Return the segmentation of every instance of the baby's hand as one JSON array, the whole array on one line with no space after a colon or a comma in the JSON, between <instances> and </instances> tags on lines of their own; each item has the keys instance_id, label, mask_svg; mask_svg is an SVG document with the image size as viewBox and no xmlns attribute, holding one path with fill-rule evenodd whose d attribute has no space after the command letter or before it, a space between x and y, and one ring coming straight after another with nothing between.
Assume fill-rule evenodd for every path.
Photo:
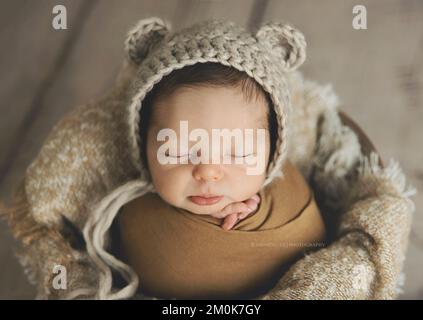
<instances>
[{"instance_id":1,"label":"baby's hand","mask_svg":"<svg viewBox=\"0 0 423 320\"><path fill-rule=\"evenodd\" d=\"M212 214L213 217L220 218L224 219L222 224L222 228L226 230L231 230L238 221L243 219L247 217L248 215L256 210L260 201L260 196L257 194L244 201L240 202L235 202L228 205L219 212Z\"/></svg>"}]
</instances>

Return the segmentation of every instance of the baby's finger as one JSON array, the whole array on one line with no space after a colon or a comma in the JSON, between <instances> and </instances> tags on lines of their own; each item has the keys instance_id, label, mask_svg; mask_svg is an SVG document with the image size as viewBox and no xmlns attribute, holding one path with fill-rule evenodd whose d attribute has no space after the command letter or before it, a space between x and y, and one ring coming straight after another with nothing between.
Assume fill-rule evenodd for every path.
<instances>
[{"instance_id":1,"label":"baby's finger","mask_svg":"<svg viewBox=\"0 0 423 320\"><path fill-rule=\"evenodd\" d=\"M259 195L257 194L256 194L250 198L252 199L256 202L259 203L261 200Z\"/></svg>"},{"instance_id":2,"label":"baby's finger","mask_svg":"<svg viewBox=\"0 0 423 320\"><path fill-rule=\"evenodd\" d=\"M241 220L245 218L251 214L254 210L250 210L249 212L246 212L239 214L238 218L240 219L238 220Z\"/></svg>"},{"instance_id":3,"label":"baby's finger","mask_svg":"<svg viewBox=\"0 0 423 320\"><path fill-rule=\"evenodd\" d=\"M252 210L255 210L257 208L258 204L256 201L250 198L251 199L249 199L243 202Z\"/></svg>"},{"instance_id":4,"label":"baby's finger","mask_svg":"<svg viewBox=\"0 0 423 320\"><path fill-rule=\"evenodd\" d=\"M218 218L223 218L231 214L236 213L250 212L251 210L245 203L241 202L238 202L230 204L223 209L221 211L214 214L211 215Z\"/></svg>"},{"instance_id":5,"label":"baby's finger","mask_svg":"<svg viewBox=\"0 0 423 320\"><path fill-rule=\"evenodd\" d=\"M228 230L232 229L235 224L237 223L238 219L238 214L236 213L235 213L228 215L224 220L222 226L222 227L224 230Z\"/></svg>"},{"instance_id":6,"label":"baby's finger","mask_svg":"<svg viewBox=\"0 0 423 320\"><path fill-rule=\"evenodd\" d=\"M225 208L222 213L224 217L232 214L245 213L251 212L251 210L248 205L242 202L237 202L239 203L233 203L232 205Z\"/></svg>"}]
</instances>

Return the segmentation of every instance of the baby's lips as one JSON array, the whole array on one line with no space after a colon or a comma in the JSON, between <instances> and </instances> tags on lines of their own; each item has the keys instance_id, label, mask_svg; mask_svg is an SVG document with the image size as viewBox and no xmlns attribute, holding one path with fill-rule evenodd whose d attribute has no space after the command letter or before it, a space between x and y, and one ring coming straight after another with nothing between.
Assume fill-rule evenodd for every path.
<instances>
[{"instance_id":1,"label":"baby's lips","mask_svg":"<svg viewBox=\"0 0 423 320\"><path fill-rule=\"evenodd\" d=\"M255 195L250 199L252 199L258 203L259 203L261 199L260 200L260 196L256 194L257 195Z\"/></svg>"}]
</instances>

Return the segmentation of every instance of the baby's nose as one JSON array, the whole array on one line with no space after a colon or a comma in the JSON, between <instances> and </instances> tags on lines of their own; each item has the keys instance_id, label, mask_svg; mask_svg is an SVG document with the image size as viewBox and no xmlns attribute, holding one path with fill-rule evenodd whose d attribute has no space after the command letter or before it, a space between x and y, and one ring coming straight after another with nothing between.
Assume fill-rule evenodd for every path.
<instances>
[{"instance_id":1,"label":"baby's nose","mask_svg":"<svg viewBox=\"0 0 423 320\"><path fill-rule=\"evenodd\" d=\"M218 181L222 179L223 175L223 173L219 165L211 164L200 164L195 167L195 168L193 172L193 175L196 180L214 181Z\"/></svg>"}]
</instances>

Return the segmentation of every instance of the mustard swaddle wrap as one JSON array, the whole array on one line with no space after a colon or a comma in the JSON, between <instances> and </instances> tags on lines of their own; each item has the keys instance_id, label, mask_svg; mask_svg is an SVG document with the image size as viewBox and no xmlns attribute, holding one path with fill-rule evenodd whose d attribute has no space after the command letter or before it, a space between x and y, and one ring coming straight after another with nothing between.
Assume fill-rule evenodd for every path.
<instances>
[{"instance_id":1,"label":"mustard swaddle wrap","mask_svg":"<svg viewBox=\"0 0 423 320\"><path fill-rule=\"evenodd\" d=\"M324 238L325 228L311 191L300 172L287 161L284 167L284 178L276 179L269 185L260 191L261 201L257 212L236 224L232 230L226 231L221 228L221 220L208 215L199 215L167 204L154 192L136 199L124 206L118 216L119 229L121 248L125 258L139 276L141 293L163 298L196 299L210 298L231 299L251 298L270 289L290 264L306 249L321 245Z\"/></svg>"}]
</instances>

